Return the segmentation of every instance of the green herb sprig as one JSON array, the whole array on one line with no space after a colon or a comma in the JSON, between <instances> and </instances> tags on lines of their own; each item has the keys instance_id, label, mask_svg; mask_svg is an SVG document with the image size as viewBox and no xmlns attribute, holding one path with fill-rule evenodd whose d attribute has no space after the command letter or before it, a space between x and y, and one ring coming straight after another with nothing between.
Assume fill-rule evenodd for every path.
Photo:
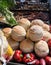
<instances>
[{"instance_id":1,"label":"green herb sprig","mask_svg":"<svg viewBox=\"0 0 51 65\"><path fill-rule=\"evenodd\" d=\"M15 18L14 18L13 14L9 9L9 8L14 6L15 5L14 0L0 0L0 11L5 17L9 25L13 26L18 24Z\"/></svg>"}]
</instances>

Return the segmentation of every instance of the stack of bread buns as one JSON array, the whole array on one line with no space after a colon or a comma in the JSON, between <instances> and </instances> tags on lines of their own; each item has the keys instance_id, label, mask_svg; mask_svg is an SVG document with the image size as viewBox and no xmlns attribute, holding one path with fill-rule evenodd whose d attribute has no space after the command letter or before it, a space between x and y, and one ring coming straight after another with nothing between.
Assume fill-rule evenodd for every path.
<instances>
[{"instance_id":1,"label":"stack of bread buns","mask_svg":"<svg viewBox=\"0 0 51 65\"><path fill-rule=\"evenodd\" d=\"M50 30L49 25L45 24L42 20L38 19L36 19L31 22L27 19L25 18L23 18L18 21L19 25L15 26L11 29L12 28L4 28L3 31L5 35L6 36L9 43L12 47L12 48L16 46L17 48L18 50L18 48L22 50L23 53L28 53L36 51L34 52L38 55L36 56L42 57L47 56L49 53L49 48L47 42L50 38L51 40L51 33L48 31ZM45 38L45 40L42 39Z\"/></svg>"}]
</instances>

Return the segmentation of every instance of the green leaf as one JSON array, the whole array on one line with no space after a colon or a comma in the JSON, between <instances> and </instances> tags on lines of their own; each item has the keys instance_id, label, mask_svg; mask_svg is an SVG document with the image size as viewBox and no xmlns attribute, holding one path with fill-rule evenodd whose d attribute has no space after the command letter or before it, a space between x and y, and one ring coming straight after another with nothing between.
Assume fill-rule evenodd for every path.
<instances>
[{"instance_id":1,"label":"green leaf","mask_svg":"<svg viewBox=\"0 0 51 65\"><path fill-rule=\"evenodd\" d=\"M9 8L13 6L14 6L14 0L0 0L0 11L5 17L7 21L11 26L16 25L17 25L17 23L14 17L12 12L9 11Z\"/></svg>"},{"instance_id":2,"label":"green leaf","mask_svg":"<svg viewBox=\"0 0 51 65\"><path fill-rule=\"evenodd\" d=\"M0 4L1 4L5 7L9 8L14 6L15 4L14 0L0 0Z\"/></svg>"}]
</instances>

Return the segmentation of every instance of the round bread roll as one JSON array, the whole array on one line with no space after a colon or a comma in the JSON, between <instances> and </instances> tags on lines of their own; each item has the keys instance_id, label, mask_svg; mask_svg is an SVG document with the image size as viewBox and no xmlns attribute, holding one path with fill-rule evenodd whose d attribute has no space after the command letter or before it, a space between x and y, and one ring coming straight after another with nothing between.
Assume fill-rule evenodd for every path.
<instances>
[{"instance_id":1,"label":"round bread roll","mask_svg":"<svg viewBox=\"0 0 51 65\"><path fill-rule=\"evenodd\" d=\"M41 40L40 41L36 43L34 49L36 54L40 57L44 57L48 55L49 51L48 45L45 41Z\"/></svg>"},{"instance_id":2,"label":"round bread roll","mask_svg":"<svg viewBox=\"0 0 51 65\"><path fill-rule=\"evenodd\" d=\"M32 21L31 26L34 25L38 25L43 26L44 24L44 22L43 21L39 19L36 19Z\"/></svg>"},{"instance_id":3,"label":"round bread roll","mask_svg":"<svg viewBox=\"0 0 51 65\"><path fill-rule=\"evenodd\" d=\"M32 52L33 51L33 47L34 45L32 41L28 39L23 40L20 44L20 49L25 53Z\"/></svg>"},{"instance_id":4,"label":"round bread roll","mask_svg":"<svg viewBox=\"0 0 51 65\"><path fill-rule=\"evenodd\" d=\"M36 19L32 21L31 26L35 25L39 25L39 26L43 27L44 30L49 31L50 30L49 25L45 24L42 20L38 19Z\"/></svg>"},{"instance_id":5,"label":"round bread roll","mask_svg":"<svg viewBox=\"0 0 51 65\"><path fill-rule=\"evenodd\" d=\"M47 32L49 31L44 31L43 33L43 37L46 42L50 39L51 39L51 33Z\"/></svg>"},{"instance_id":6,"label":"round bread roll","mask_svg":"<svg viewBox=\"0 0 51 65\"><path fill-rule=\"evenodd\" d=\"M3 31L5 36L8 38L10 36L12 29L10 28L5 28L1 31Z\"/></svg>"},{"instance_id":7,"label":"round bread roll","mask_svg":"<svg viewBox=\"0 0 51 65\"><path fill-rule=\"evenodd\" d=\"M43 35L43 31L42 27L38 26L39 25L35 25L31 27L27 32L27 37L31 39L33 41L38 41L42 39Z\"/></svg>"},{"instance_id":8,"label":"round bread roll","mask_svg":"<svg viewBox=\"0 0 51 65\"><path fill-rule=\"evenodd\" d=\"M25 29L21 26L17 25L18 26L13 27L11 34L12 39L14 39L16 41L23 41L21 40L25 39L26 33Z\"/></svg>"},{"instance_id":9,"label":"round bread roll","mask_svg":"<svg viewBox=\"0 0 51 65\"><path fill-rule=\"evenodd\" d=\"M49 31L50 29L49 25L45 24L44 23L43 28L44 30Z\"/></svg>"},{"instance_id":10,"label":"round bread roll","mask_svg":"<svg viewBox=\"0 0 51 65\"><path fill-rule=\"evenodd\" d=\"M8 37L7 40L10 45L11 46L13 50L15 50L19 48L19 43L11 38L12 37Z\"/></svg>"},{"instance_id":11,"label":"round bread roll","mask_svg":"<svg viewBox=\"0 0 51 65\"><path fill-rule=\"evenodd\" d=\"M26 31L30 26L30 22L27 18L23 18L21 19L20 19L18 23L20 23L18 24L25 28Z\"/></svg>"}]
</instances>

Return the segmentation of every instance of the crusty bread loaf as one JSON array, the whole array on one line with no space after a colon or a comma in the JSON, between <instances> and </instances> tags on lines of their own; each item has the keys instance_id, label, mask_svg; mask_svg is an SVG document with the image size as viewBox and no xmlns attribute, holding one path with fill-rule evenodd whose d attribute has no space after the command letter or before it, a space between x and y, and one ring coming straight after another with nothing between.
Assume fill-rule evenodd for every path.
<instances>
[{"instance_id":1,"label":"crusty bread loaf","mask_svg":"<svg viewBox=\"0 0 51 65\"><path fill-rule=\"evenodd\" d=\"M5 36L8 38L10 36L12 29L8 27L9 28L5 28L1 31L3 31Z\"/></svg>"},{"instance_id":2,"label":"crusty bread loaf","mask_svg":"<svg viewBox=\"0 0 51 65\"><path fill-rule=\"evenodd\" d=\"M11 34L12 39L14 39L16 41L21 41L25 38L26 34L26 33L25 29L21 26L17 25L18 26L13 27Z\"/></svg>"},{"instance_id":3,"label":"crusty bread loaf","mask_svg":"<svg viewBox=\"0 0 51 65\"><path fill-rule=\"evenodd\" d=\"M15 50L19 48L19 42L18 42L14 40L10 37L8 37L7 40L10 45L11 46L13 50Z\"/></svg>"},{"instance_id":4,"label":"crusty bread loaf","mask_svg":"<svg viewBox=\"0 0 51 65\"><path fill-rule=\"evenodd\" d=\"M40 41L36 43L34 49L36 54L40 57L44 57L48 55L49 51L48 45L45 41L41 40Z\"/></svg>"},{"instance_id":5,"label":"crusty bread loaf","mask_svg":"<svg viewBox=\"0 0 51 65\"><path fill-rule=\"evenodd\" d=\"M44 24L44 22L43 21L39 19L34 19L36 20L32 20L31 26L36 25L38 25L43 26Z\"/></svg>"},{"instance_id":6,"label":"crusty bread loaf","mask_svg":"<svg viewBox=\"0 0 51 65\"><path fill-rule=\"evenodd\" d=\"M31 26L36 25L37 25L41 26L44 30L49 31L50 30L49 25L44 23L43 21L39 19L36 19L32 21Z\"/></svg>"},{"instance_id":7,"label":"crusty bread loaf","mask_svg":"<svg viewBox=\"0 0 51 65\"><path fill-rule=\"evenodd\" d=\"M33 41L38 41L42 39L43 35L43 31L42 27L41 27L37 25L33 25L27 32L27 37L29 38Z\"/></svg>"},{"instance_id":8,"label":"crusty bread loaf","mask_svg":"<svg viewBox=\"0 0 51 65\"><path fill-rule=\"evenodd\" d=\"M45 24L42 26L44 30L49 31L50 31L50 28L48 24Z\"/></svg>"},{"instance_id":9,"label":"crusty bread loaf","mask_svg":"<svg viewBox=\"0 0 51 65\"><path fill-rule=\"evenodd\" d=\"M34 45L32 41L28 39L23 40L20 44L20 49L25 53L32 52L33 51L33 47Z\"/></svg>"},{"instance_id":10,"label":"crusty bread loaf","mask_svg":"<svg viewBox=\"0 0 51 65\"><path fill-rule=\"evenodd\" d=\"M44 31L43 33L43 37L46 42L50 39L51 39L51 33L47 31Z\"/></svg>"},{"instance_id":11,"label":"crusty bread loaf","mask_svg":"<svg viewBox=\"0 0 51 65\"><path fill-rule=\"evenodd\" d=\"M20 23L18 24L25 28L26 31L30 26L30 22L27 18L23 18L21 19L20 19L18 23Z\"/></svg>"}]
</instances>

